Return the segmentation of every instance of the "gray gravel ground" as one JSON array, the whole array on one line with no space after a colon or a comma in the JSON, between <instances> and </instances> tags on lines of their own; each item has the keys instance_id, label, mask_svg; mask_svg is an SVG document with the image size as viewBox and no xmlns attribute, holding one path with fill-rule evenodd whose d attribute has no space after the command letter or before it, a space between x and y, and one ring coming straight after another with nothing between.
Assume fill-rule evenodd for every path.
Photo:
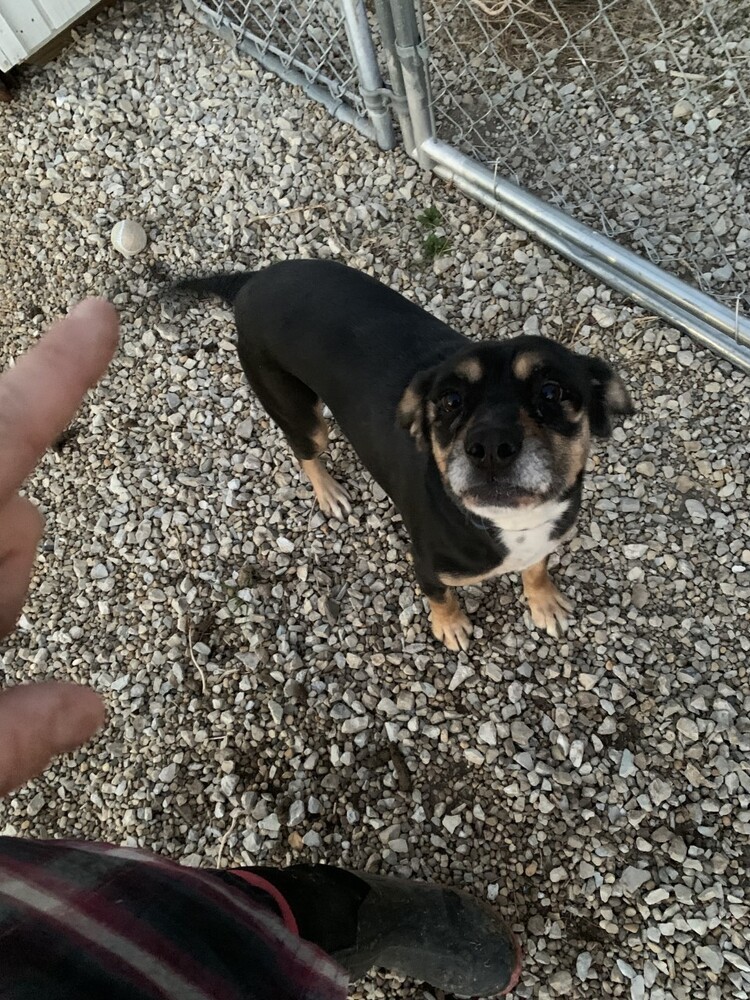
<instances>
[{"instance_id":1,"label":"gray gravel ground","mask_svg":"<svg viewBox=\"0 0 750 1000\"><path fill-rule=\"evenodd\" d=\"M496 901L523 937L527 967L516 997L724 1000L749 997L750 675L748 505L750 380L640 312L397 155L383 154L288 87L239 59L170 2L144 8L128 3L99 19L52 65L28 75L18 102L0 109L2 360L5 365L72 301L89 292L113 296L123 315L123 345L108 377L83 409L61 451L49 453L28 488L48 519L47 535L25 616L2 656L7 682L54 677L89 681L107 694L109 725L92 745L60 763L0 806L0 830L26 836L99 838L150 847L192 865L319 860L450 881ZM356 501L347 525L322 519L278 435L247 391L235 355L229 314L219 306L186 309L163 303L161 274L260 264L295 255L336 257L374 273L476 338L538 330L614 361L639 402L639 413L594 451L579 534L562 552L555 578L577 604L577 622L561 643L526 628L517 578L464 592L478 632L469 654L452 655L434 643L407 561L406 539L389 503L362 471L346 442L334 435L332 460ZM108 242L113 223L128 216L143 223L150 241L143 254L126 260ZM434 262L424 262L418 214L435 204L452 248ZM430 998L424 987L374 975L353 992L356 998Z\"/></svg>"}]
</instances>

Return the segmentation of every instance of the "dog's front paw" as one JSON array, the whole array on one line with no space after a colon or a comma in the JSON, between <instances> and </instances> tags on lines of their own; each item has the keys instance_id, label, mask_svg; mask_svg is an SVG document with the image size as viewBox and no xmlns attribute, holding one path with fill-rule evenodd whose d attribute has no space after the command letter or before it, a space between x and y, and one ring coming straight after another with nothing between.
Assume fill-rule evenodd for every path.
<instances>
[{"instance_id":1,"label":"dog's front paw","mask_svg":"<svg viewBox=\"0 0 750 1000\"><path fill-rule=\"evenodd\" d=\"M301 462L304 471L312 484L315 496L321 511L327 516L343 521L347 519L352 509L351 501L347 492L328 472L318 458Z\"/></svg>"},{"instance_id":2,"label":"dog's front paw","mask_svg":"<svg viewBox=\"0 0 750 1000\"><path fill-rule=\"evenodd\" d=\"M444 602L430 601L431 613L430 617L432 630L435 637L453 652L464 651L468 649L473 628L469 619L463 611L454 595L450 593Z\"/></svg>"},{"instance_id":3,"label":"dog's front paw","mask_svg":"<svg viewBox=\"0 0 750 1000\"><path fill-rule=\"evenodd\" d=\"M527 594L530 614L533 624L540 630L555 638L560 638L570 625L570 613L573 608L573 602L566 598L549 579L547 585Z\"/></svg>"},{"instance_id":4,"label":"dog's front paw","mask_svg":"<svg viewBox=\"0 0 750 1000\"><path fill-rule=\"evenodd\" d=\"M329 477L325 491L316 492L316 497L323 513L330 517L333 517L341 521L345 521L351 513L352 507L351 500L347 491L333 477Z\"/></svg>"}]
</instances>

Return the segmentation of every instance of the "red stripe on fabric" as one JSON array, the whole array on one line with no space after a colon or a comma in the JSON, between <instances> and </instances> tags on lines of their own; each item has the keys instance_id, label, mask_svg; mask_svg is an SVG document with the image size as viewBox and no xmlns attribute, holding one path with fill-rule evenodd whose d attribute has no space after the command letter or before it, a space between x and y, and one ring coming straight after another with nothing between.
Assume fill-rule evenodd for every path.
<instances>
[{"instance_id":1,"label":"red stripe on fabric","mask_svg":"<svg viewBox=\"0 0 750 1000\"><path fill-rule=\"evenodd\" d=\"M64 847L77 853L87 853L113 856L132 865L143 864L169 874L183 884L194 885L199 881L204 896L215 903L233 911L234 917L243 930L256 933L262 942L269 947L282 949L287 977L299 987L318 990L322 987L339 989L342 1000L348 993L348 977L345 971L328 955L315 945L297 936L293 936L270 910L256 911L245 894L236 891L207 871L182 865L141 848L124 848L109 844L64 840L35 841L48 848Z\"/></svg>"},{"instance_id":2,"label":"red stripe on fabric","mask_svg":"<svg viewBox=\"0 0 750 1000\"><path fill-rule=\"evenodd\" d=\"M120 984L129 984L147 994L157 997L164 997L163 991L148 974L141 971L119 955L104 947L99 946L87 935L79 932L68 922L34 906L23 900L6 896L5 899L12 899L12 905L26 914L29 927L37 923L48 927L58 934L64 928L63 939L69 939L74 947L77 945L81 955L87 954L92 956L92 960L97 961L102 975L113 979ZM14 928L6 929L3 935L3 947L8 948L8 941L14 934ZM26 938L30 936L29 929L22 926L21 930Z\"/></svg>"},{"instance_id":3,"label":"red stripe on fabric","mask_svg":"<svg viewBox=\"0 0 750 1000\"><path fill-rule=\"evenodd\" d=\"M66 848L85 853L112 855L133 864L142 864L167 872L182 883L194 884L199 879L205 897L209 897L218 905L231 906L239 923L249 925L246 929L255 931L263 942L270 947L282 947L285 951L284 957L289 978L304 986L314 985L315 978L328 980L334 983L348 983L347 976L334 960L315 945L289 932L277 915L268 910L255 911L249 898L209 872L196 868L182 866L173 861L139 848L121 848L114 845L69 841L40 841L47 845L65 844Z\"/></svg>"},{"instance_id":4,"label":"red stripe on fabric","mask_svg":"<svg viewBox=\"0 0 750 1000\"><path fill-rule=\"evenodd\" d=\"M246 929L251 929L257 933L263 942L273 945L280 941L282 945L286 944L286 930L279 922L278 916L269 909L259 912L245 894L238 892L226 883L216 879L211 870L185 866L141 848L124 848L109 844L72 841L36 841L48 848L62 846L77 853L88 853L96 855L104 855L129 866L142 865L147 869L155 869L197 892L200 885L200 895L215 905L232 911L232 917Z\"/></svg>"},{"instance_id":5,"label":"red stripe on fabric","mask_svg":"<svg viewBox=\"0 0 750 1000\"><path fill-rule=\"evenodd\" d=\"M278 888L257 874L240 869L228 869L231 873L251 885L260 889L273 898L280 910L285 926L294 934L299 937L299 932L296 919L288 903Z\"/></svg>"},{"instance_id":6,"label":"red stripe on fabric","mask_svg":"<svg viewBox=\"0 0 750 1000\"><path fill-rule=\"evenodd\" d=\"M57 922L68 932L72 929L70 920L77 911L127 942L131 942L153 959L172 969L177 977L186 980L204 993L225 998L240 997L231 983L211 970L194 962L192 956L161 935L157 927L139 919L137 915L117 907L110 899L102 900L98 890L116 882L118 877L133 880L132 861L128 869L121 867L116 871L103 874L100 886L84 888L60 878L48 869L37 864L5 858L0 868L35 888L52 896L71 911L67 921L62 914ZM100 947L99 951L109 956L113 954L109 949ZM92 941L88 936L79 934L87 942ZM53 920L57 919L51 914L44 914ZM129 968L137 968L126 961ZM158 988L152 981L152 988ZM34 908L35 913L42 912Z\"/></svg>"}]
</instances>

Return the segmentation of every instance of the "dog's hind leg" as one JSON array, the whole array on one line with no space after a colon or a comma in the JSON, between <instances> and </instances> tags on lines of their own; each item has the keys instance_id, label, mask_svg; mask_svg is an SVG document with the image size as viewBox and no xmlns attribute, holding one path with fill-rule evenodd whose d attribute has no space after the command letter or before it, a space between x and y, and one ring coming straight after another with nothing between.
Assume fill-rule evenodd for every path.
<instances>
[{"instance_id":1,"label":"dog's hind leg","mask_svg":"<svg viewBox=\"0 0 750 1000\"><path fill-rule=\"evenodd\" d=\"M344 521L351 511L351 501L346 491L327 471L320 458L328 443L328 427L322 412L323 404L317 394L301 381L278 367L265 363L243 367L252 388L271 419L277 424L286 438L304 473L310 481L320 508L327 515Z\"/></svg>"}]
</instances>

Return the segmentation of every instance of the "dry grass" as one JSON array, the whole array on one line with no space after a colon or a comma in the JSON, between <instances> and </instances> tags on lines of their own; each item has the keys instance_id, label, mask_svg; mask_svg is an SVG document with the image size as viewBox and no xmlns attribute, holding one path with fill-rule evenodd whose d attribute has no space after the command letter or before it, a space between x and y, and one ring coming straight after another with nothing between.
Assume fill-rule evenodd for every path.
<instances>
[{"instance_id":1,"label":"dry grass","mask_svg":"<svg viewBox=\"0 0 750 1000\"><path fill-rule=\"evenodd\" d=\"M471 37L475 32L490 40L501 59L511 65L523 68L533 63L539 53L565 48L572 41L587 61L623 57L614 36L624 40L644 40L644 32L652 38L656 24L651 3L640 0L617 0L604 3L600 0L465 0L463 7L453 5L448 20L451 32L474 42ZM673 0L655 0L653 5L666 23ZM441 11L442 0L432 0L436 24L448 13Z\"/></svg>"},{"instance_id":2,"label":"dry grass","mask_svg":"<svg viewBox=\"0 0 750 1000\"><path fill-rule=\"evenodd\" d=\"M539 0L498 0L493 4L488 4L480 0L469 0L470 4L475 7L483 14L491 19L513 17L518 17L524 14L529 14L535 18L552 23L553 19L549 14L544 12L541 7L545 0L540 3Z\"/></svg>"}]
</instances>

